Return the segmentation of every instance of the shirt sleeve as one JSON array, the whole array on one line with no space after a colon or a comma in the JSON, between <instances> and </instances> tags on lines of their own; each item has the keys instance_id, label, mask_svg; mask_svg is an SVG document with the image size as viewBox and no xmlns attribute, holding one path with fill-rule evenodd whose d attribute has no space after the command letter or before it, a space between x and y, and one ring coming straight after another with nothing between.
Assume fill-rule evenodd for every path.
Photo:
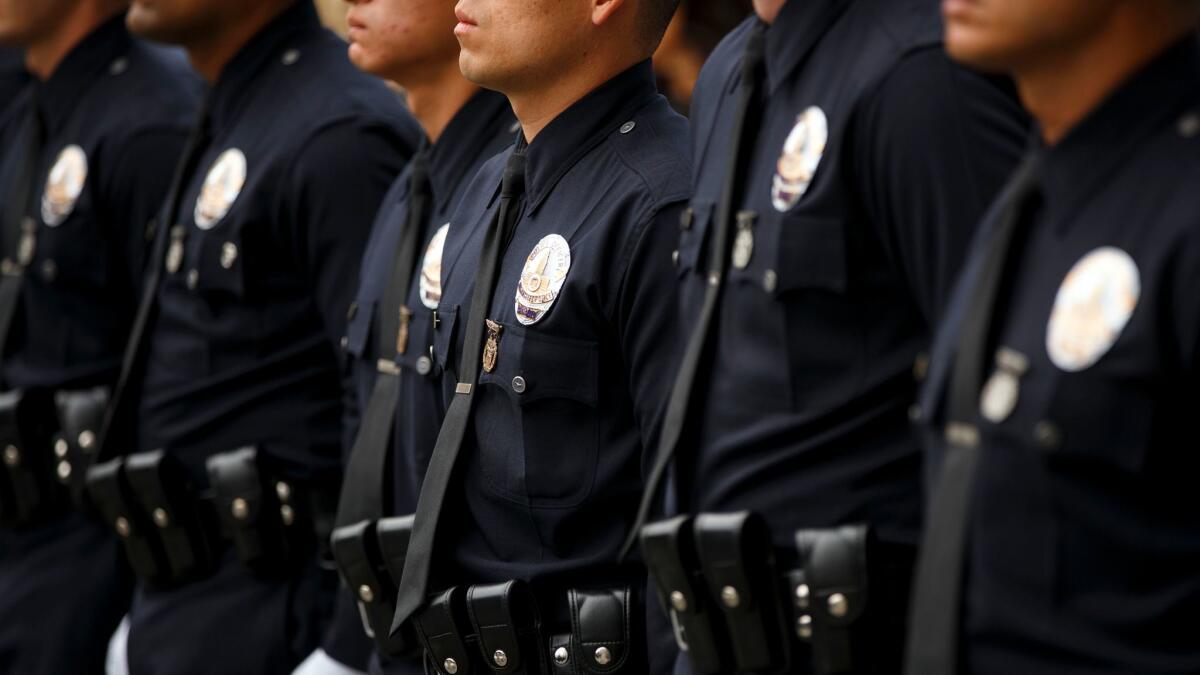
<instances>
[{"instance_id":1,"label":"shirt sleeve","mask_svg":"<svg viewBox=\"0 0 1200 675\"><path fill-rule=\"evenodd\" d=\"M298 248L294 253L311 285L313 299L330 345L343 359L344 410L348 416L354 412L354 383L342 351L342 339L345 335L348 309L356 291L362 257L376 213L391 184L413 153L412 146L391 126L360 121L348 121L325 128L308 140L292 171L291 181L285 197L293 212L285 221L297 231L292 240ZM353 419L345 419L344 432L356 426ZM351 440L344 434L344 446L348 448Z\"/></svg>"},{"instance_id":2,"label":"shirt sleeve","mask_svg":"<svg viewBox=\"0 0 1200 675\"><path fill-rule=\"evenodd\" d=\"M870 95L856 115L852 128L854 174L861 202L897 274L908 284L912 296L930 327L939 320L979 220L1018 163L1027 142L1028 122L1008 84L969 71L953 63L938 46L907 54Z\"/></svg>"},{"instance_id":3,"label":"shirt sleeve","mask_svg":"<svg viewBox=\"0 0 1200 675\"><path fill-rule=\"evenodd\" d=\"M643 465L653 459L675 376L682 333L676 293L678 286L672 254L678 243L678 224L686 202L680 201L655 210L643 225L634 245L620 290L618 304L619 335L629 380L636 419L644 448Z\"/></svg>"},{"instance_id":4,"label":"shirt sleeve","mask_svg":"<svg viewBox=\"0 0 1200 675\"><path fill-rule=\"evenodd\" d=\"M113 268L123 272L122 285L135 293L140 292L147 255L150 249L150 222L160 216L189 134L188 129L166 126L142 130L120 145L109 170L105 172L108 182L102 189L110 241L120 243L114 246L113 253L121 258Z\"/></svg>"}]
</instances>

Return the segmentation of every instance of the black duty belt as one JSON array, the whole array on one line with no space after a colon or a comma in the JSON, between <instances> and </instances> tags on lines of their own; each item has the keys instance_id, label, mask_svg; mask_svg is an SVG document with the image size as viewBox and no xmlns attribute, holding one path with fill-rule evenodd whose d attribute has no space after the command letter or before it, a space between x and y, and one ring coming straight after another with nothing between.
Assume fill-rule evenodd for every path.
<instances>
[{"instance_id":1,"label":"black duty belt","mask_svg":"<svg viewBox=\"0 0 1200 675\"><path fill-rule=\"evenodd\" d=\"M30 525L60 517L74 509L86 510L88 506L84 488L84 473L96 449L97 437L108 400L108 390L104 388L77 391L15 390L0 393L0 458L3 468L0 472L0 526L12 528Z\"/></svg>"},{"instance_id":2,"label":"black duty belt","mask_svg":"<svg viewBox=\"0 0 1200 675\"><path fill-rule=\"evenodd\" d=\"M86 481L93 502L120 538L130 565L142 581L160 587L176 586L206 576L216 568L226 547L232 547L240 561L255 573L265 577L287 576L299 565L310 562L328 540L336 498L336 486L299 483L282 477L258 448L248 447L212 456L207 461L209 489L200 491L178 458L162 450L124 456L90 467Z\"/></svg>"},{"instance_id":3,"label":"black duty belt","mask_svg":"<svg viewBox=\"0 0 1200 675\"><path fill-rule=\"evenodd\" d=\"M824 675L898 671L908 593L915 550L913 546L886 544L875 539L865 524L824 530L801 530L795 534L797 569L780 571L770 531L760 515L744 512L678 517L645 525L640 534L643 555L658 589L660 602L671 619L678 645L697 675L737 673L762 674L801 671Z\"/></svg>"}]
</instances>

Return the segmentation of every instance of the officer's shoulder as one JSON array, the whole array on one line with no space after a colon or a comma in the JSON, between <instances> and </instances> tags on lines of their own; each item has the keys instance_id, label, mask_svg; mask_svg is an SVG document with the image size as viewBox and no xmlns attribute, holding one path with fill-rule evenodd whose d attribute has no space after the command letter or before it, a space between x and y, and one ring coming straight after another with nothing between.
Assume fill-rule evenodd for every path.
<instances>
[{"instance_id":1,"label":"officer's shoulder","mask_svg":"<svg viewBox=\"0 0 1200 675\"><path fill-rule=\"evenodd\" d=\"M691 165L689 156L690 140L688 121L672 109L665 98L659 96L620 125L608 138L609 143L628 171L637 178L652 203L674 202L690 191Z\"/></svg>"},{"instance_id":2,"label":"officer's shoulder","mask_svg":"<svg viewBox=\"0 0 1200 675\"><path fill-rule=\"evenodd\" d=\"M149 126L189 126L193 123L203 91L203 81L189 66L182 51L151 44L135 39L127 53L114 60L102 73L103 85L119 93L121 105L113 106L129 129L135 130Z\"/></svg>"},{"instance_id":3,"label":"officer's shoulder","mask_svg":"<svg viewBox=\"0 0 1200 675\"><path fill-rule=\"evenodd\" d=\"M712 96L719 97L730 87L735 76L739 71L741 59L750 34L758 20L755 16L751 15L724 37L708 58L701 70L694 90L697 100Z\"/></svg>"},{"instance_id":4,"label":"officer's shoulder","mask_svg":"<svg viewBox=\"0 0 1200 675\"><path fill-rule=\"evenodd\" d=\"M857 4L848 11L857 16L856 22L860 22L866 34L861 36L864 41L886 45L897 56L902 57L906 54L932 48L941 48L943 29L939 3L934 0L868 0Z\"/></svg>"},{"instance_id":5,"label":"officer's shoulder","mask_svg":"<svg viewBox=\"0 0 1200 675\"><path fill-rule=\"evenodd\" d=\"M305 111L302 120L314 130L345 120L390 127L415 143L420 129L402 104L399 94L392 90L380 79L362 72L353 66L347 56L345 43L329 31L322 29L311 34L299 44L284 49L275 67L283 69L277 90L272 92L274 105Z\"/></svg>"}]
</instances>

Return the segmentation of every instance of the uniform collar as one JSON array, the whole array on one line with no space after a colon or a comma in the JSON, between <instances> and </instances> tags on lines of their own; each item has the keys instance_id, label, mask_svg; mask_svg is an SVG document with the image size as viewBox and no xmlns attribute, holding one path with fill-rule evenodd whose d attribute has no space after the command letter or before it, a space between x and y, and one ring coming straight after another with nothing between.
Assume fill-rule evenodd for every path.
<instances>
[{"instance_id":1,"label":"uniform collar","mask_svg":"<svg viewBox=\"0 0 1200 675\"><path fill-rule=\"evenodd\" d=\"M214 129L224 128L239 112L247 98L245 94L266 66L275 59L286 41L298 32L308 30L318 30L322 27L312 1L300 0L273 20L240 49L223 69L211 91L211 122Z\"/></svg>"},{"instance_id":2,"label":"uniform collar","mask_svg":"<svg viewBox=\"0 0 1200 675\"><path fill-rule=\"evenodd\" d=\"M626 70L581 99L552 121L527 147L526 186L530 213L534 211L549 194L560 179L585 155L616 129L630 120L632 115L656 96L657 92L651 61L647 59ZM517 144L524 150L523 135Z\"/></svg>"},{"instance_id":3,"label":"uniform collar","mask_svg":"<svg viewBox=\"0 0 1200 675\"><path fill-rule=\"evenodd\" d=\"M1043 158L1040 177L1048 216L1053 223L1070 212L1079 201L1094 193L1098 183L1133 156L1149 136L1182 115L1184 106L1194 101L1200 79L1200 40L1191 35L1171 47L1128 80L1055 146L1046 149L1036 141Z\"/></svg>"},{"instance_id":4,"label":"uniform collar","mask_svg":"<svg viewBox=\"0 0 1200 675\"><path fill-rule=\"evenodd\" d=\"M827 32L833 23L853 0L792 0L785 4L767 31L766 40L765 63L769 93L774 93L780 86L804 60Z\"/></svg>"},{"instance_id":5,"label":"uniform collar","mask_svg":"<svg viewBox=\"0 0 1200 675\"><path fill-rule=\"evenodd\" d=\"M517 129L513 127L514 121L508 101L503 95L487 90L479 90L458 112L447 126L437 142L429 151L430 177L439 212L447 209L459 184L472 176L467 175L482 150L490 145L492 140L502 133L516 133Z\"/></svg>"},{"instance_id":6,"label":"uniform collar","mask_svg":"<svg viewBox=\"0 0 1200 675\"><path fill-rule=\"evenodd\" d=\"M109 70L117 58L128 53L132 40L125 27L123 14L110 19L98 27L71 50L48 79L37 84L40 110L48 132L53 133L64 126L81 98L81 93L85 91L100 78L102 73Z\"/></svg>"}]
</instances>

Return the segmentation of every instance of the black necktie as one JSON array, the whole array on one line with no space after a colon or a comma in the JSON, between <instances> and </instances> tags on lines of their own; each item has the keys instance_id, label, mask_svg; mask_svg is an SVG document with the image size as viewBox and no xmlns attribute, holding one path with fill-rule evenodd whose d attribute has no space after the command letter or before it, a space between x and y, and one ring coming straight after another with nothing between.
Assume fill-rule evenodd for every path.
<instances>
[{"instance_id":1,"label":"black necktie","mask_svg":"<svg viewBox=\"0 0 1200 675\"><path fill-rule=\"evenodd\" d=\"M376 341L379 346L379 358L375 383L364 415L362 425L351 452L344 478L337 515L337 526L341 527L384 516L384 478L400 388L399 373L395 364L397 357L407 351L408 322L412 314L405 303L416 266L420 235L424 230L432 199L427 150L422 150L410 162L408 203L404 228L400 234L387 286L381 300L379 328Z\"/></svg>"},{"instance_id":2,"label":"black necktie","mask_svg":"<svg viewBox=\"0 0 1200 675\"><path fill-rule=\"evenodd\" d=\"M126 452L119 444L132 442L129 429L123 429L120 425L130 421L124 410L130 403L129 388L134 375L140 368L146 340L146 333L157 304L158 293L172 228L167 225L173 222L179 210L182 194L189 183L199 161L211 140L209 101L206 99L177 166L163 210L160 214L154 232L154 243L148 260L141 300L127 343L121 370L110 406L107 411L99 450L95 462L100 463Z\"/></svg>"},{"instance_id":3,"label":"black necktie","mask_svg":"<svg viewBox=\"0 0 1200 675\"><path fill-rule=\"evenodd\" d=\"M455 394L442 425L421 489L398 594L392 630L393 635L426 601L434 552L436 530L453 472L470 424L474 398L481 362L486 318L495 288L504 250L515 228L525 187L525 155L518 150L509 159L503 179L499 206L486 234L474 283L470 312L466 327Z\"/></svg>"},{"instance_id":4,"label":"black necktie","mask_svg":"<svg viewBox=\"0 0 1200 675\"><path fill-rule=\"evenodd\" d=\"M31 261L36 234L37 222L28 215L44 148L45 132L36 85L31 91L27 117L23 129L15 174L5 198L3 228L3 260L0 264L0 357L4 356L20 297L25 267Z\"/></svg>"},{"instance_id":5,"label":"black necktie","mask_svg":"<svg viewBox=\"0 0 1200 675\"><path fill-rule=\"evenodd\" d=\"M950 383L946 431L947 449L929 504L916 575L905 669L908 675L955 675L958 670L958 653L964 559L974 480L980 452L977 426L982 385L994 331L1002 320L1003 291L1011 274L1015 251L1021 248L1038 203L1036 159L1027 160L1015 175L982 264L970 304L961 325Z\"/></svg>"},{"instance_id":6,"label":"black necktie","mask_svg":"<svg viewBox=\"0 0 1200 675\"><path fill-rule=\"evenodd\" d=\"M720 303L728 261L732 226L737 201L740 197L742 181L758 129L760 112L759 89L762 79L766 26L760 23L751 34L746 46L742 64L741 95L736 115L718 216L709 249L705 297L698 320L689 337L682 361L672 389L654 462L648 478L635 522L621 552L621 558L625 557L636 543L642 526L647 522L668 469L680 443L693 405L693 393L698 387L697 374L711 347L714 321Z\"/></svg>"}]
</instances>

